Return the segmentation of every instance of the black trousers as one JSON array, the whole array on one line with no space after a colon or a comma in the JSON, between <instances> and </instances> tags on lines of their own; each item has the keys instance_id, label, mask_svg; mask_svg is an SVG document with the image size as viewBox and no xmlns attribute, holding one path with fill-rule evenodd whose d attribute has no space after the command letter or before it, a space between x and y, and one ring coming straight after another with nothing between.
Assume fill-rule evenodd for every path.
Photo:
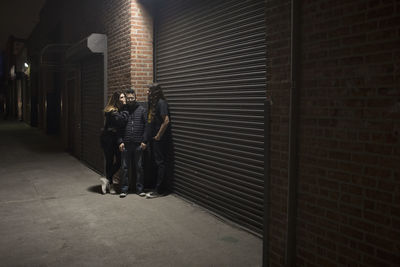
<instances>
[{"instance_id":1,"label":"black trousers","mask_svg":"<svg viewBox=\"0 0 400 267\"><path fill-rule=\"evenodd\" d=\"M159 193L162 193L165 180L166 172L166 164L168 152L168 140L162 140L158 141L152 140L152 147L151 145L153 159L156 167L156 182L155 191Z\"/></svg>"},{"instance_id":2,"label":"black trousers","mask_svg":"<svg viewBox=\"0 0 400 267\"><path fill-rule=\"evenodd\" d=\"M118 148L118 146L116 140L116 136L113 134L106 134L106 135L102 137L101 143L103 150L106 162L106 177L110 183L112 183L112 179L115 173L120 169L121 165L121 154Z\"/></svg>"}]
</instances>

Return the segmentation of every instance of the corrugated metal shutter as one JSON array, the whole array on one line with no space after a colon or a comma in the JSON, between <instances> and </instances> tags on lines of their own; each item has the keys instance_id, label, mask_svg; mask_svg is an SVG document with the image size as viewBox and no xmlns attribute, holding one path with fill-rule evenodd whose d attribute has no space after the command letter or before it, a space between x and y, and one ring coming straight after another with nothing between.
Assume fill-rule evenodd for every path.
<instances>
[{"instance_id":1,"label":"corrugated metal shutter","mask_svg":"<svg viewBox=\"0 0 400 267\"><path fill-rule=\"evenodd\" d=\"M83 59L81 66L81 87L82 121L81 125L82 129L82 156L81 160L88 164L90 167L99 172L103 172L104 164L103 153L99 143L100 130L103 126L103 101L104 95L103 90L103 57L101 56L94 55Z\"/></svg>"},{"instance_id":2,"label":"corrugated metal shutter","mask_svg":"<svg viewBox=\"0 0 400 267\"><path fill-rule=\"evenodd\" d=\"M204 206L259 234L262 234L263 214L264 158L264 111L263 104L265 99L266 81L265 14L264 1L163 1L159 6L156 28L156 80L161 83L170 107L175 158L174 167L173 190L180 195Z\"/></svg>"}]
</instances>

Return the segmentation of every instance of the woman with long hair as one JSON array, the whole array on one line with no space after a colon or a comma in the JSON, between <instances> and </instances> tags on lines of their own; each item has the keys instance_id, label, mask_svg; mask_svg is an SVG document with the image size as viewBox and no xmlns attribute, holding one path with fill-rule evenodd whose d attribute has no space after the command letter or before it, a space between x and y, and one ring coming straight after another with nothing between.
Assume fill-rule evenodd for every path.
<instances>
[{"instance_id":1,"label":"woman with long hair","mask_svg":"<svg viewBox=\"0 0 400 267\"><path fill-rule=\"evenodd\" d=\"M157 176L155 189L146 194L146 198L154 198L160 196L162 193L162 189L166 173L166 162L168 143L170 139L170 117L168 104L161 89L161 85L157 83L149 84L148 97L148 138L151 142L151 149L153 158L156 166Z\"/></svg>"},{"instance_id":2,"label":"woman with long hair","mask_svg":"<svg viewBox=\"0 0 400 267\"><path fill-rule=\"evenodd\" d=\"M125 126L127 119L127 114L121 110L126 103L126 98L125 94L119 91L115 91L111 96L104 110L105 122L103 131L101 137L101 145L103 149L106 163L106 178L102 178L100 179L102 183L101 186L102 192L104 195L108 191L112 194L116 194L113 184L113 178L114 174L118 171L121 165L121 155L119 150L117 141L119 132L121 127Z\"/></svg>"}]
</instances>

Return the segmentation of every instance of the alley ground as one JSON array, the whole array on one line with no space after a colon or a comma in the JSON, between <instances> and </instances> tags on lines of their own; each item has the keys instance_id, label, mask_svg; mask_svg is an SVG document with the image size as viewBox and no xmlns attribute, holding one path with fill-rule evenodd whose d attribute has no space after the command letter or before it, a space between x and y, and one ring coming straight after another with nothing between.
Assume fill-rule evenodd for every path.
<instances>
[{"instance_id":1,"label":"alley ground","mask_svg":"<svg viewBox=\"0 0 400 267\"><path fill-rule=\"evenodd\" d=\"M206 266L261 266L262 256L262 240L248 233L220 220L203 209L181 199L173 194L162 198L147 200L133 194L122 200L116 195L102 195L98 193L99 175L62 150L55 137L46 136L38 130L23 123L0 120L0 266Z\"/></svg>"}]
</instances>

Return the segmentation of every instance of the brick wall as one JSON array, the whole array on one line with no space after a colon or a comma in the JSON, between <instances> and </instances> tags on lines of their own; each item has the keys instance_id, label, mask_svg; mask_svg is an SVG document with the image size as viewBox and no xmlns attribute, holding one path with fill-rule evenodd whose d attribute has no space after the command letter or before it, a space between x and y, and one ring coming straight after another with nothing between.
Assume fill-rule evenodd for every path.
<instances>
[{"instance_id":1,"label":"brick wall","mask_svg":"<svg viewBox=\"0 0 400 267\"><path fill-rule=\"evenodd\" d=\"M152 17L149 12L148 7L146 7L137 0L129 0L117 1L113 0L106 3L105 25L108 38L108 90L109 94L119 89L135 88L137 92L138 100L144 101L145 89L147 84L151 83L153 79L153 26Z\"/></svg>"},{"instance_id":2,"label":"brick wall","mask_svg":"<svg viewBox=\"0 0 400 267\"><path fill-rule=\"evenodd\" d=\"M399 175L400 77L399 61L400 49L399 35L400 31L399 1L303 1L302 24L303 87L301 94L301 128L299 190L298 243L298 262L303 265L326 266L400 266L400 179Z\"/></svg>"},{"instance_id":3,"label":"brick wall","mask_svg":"<svg viewBox=\"0 0 400 267\"><path fill-rule=\"evenodd\" d=\"M140 101L146 101L146 86L153 81L153 19L150 13L150 7L147 7L137 1L131 1L131 15L130 19L131 23L131 31L130 35L131 47L131 83L136 90L138 99Z\"/></svg>"},{"instance_id":4,"label":"brick wall","mask_svg":"<svg viewBox=\"0 0 400 267\"><path fill-rule=\"evenodd\" d=\"M269 233L267 233L269 252L269 261L271 266L282 266L284 262L285 243L287 224L287 201L288 185L287 181L288 171L288 138L289 102L290 76L290 1L284 0L266 0L266 7L267 59L267 97L271 97L272 103L270 113L270 150L268 154L270 162L270 185L264 185L268 188L270 205L269 210Z\"/></svg>"},{"instance_id":5,"label":"brick wall","mask_svg":"<svg viewBox=\"0 0 400 267\"><path fill-rule=\"evenodd\" d=\"M108 92L110 96L116 90L126 89L131 87L130 58L130 49L131 45L130 34L131 29L130 20L130 4L131 0L112 0L106 1L105 8L105 29L108 40Z\"/></svg>"},{"instance_id":6,"label":"brick wall","mask_svg":"<svg viewBox=\"0 0 400 267\"><path fill-rule=\"evenodd\" d=\"M297 266L400 266L400 179L399 175L400 149L399 131L400 127L400 44L399 40L400 26L400 1L319 1L307 0L302 2L302 78L300 124L299 179L297 233ZM285 253L287 179L288 123L290 36L288 32L290 20L290 6L288 1L266 0L268 59L267 65L269 70L267 90L273 101L271 109L271 143L270 160L271 166L270 203L269 259L272 267L282 265Z\"/></svg>"}]
</instances>

